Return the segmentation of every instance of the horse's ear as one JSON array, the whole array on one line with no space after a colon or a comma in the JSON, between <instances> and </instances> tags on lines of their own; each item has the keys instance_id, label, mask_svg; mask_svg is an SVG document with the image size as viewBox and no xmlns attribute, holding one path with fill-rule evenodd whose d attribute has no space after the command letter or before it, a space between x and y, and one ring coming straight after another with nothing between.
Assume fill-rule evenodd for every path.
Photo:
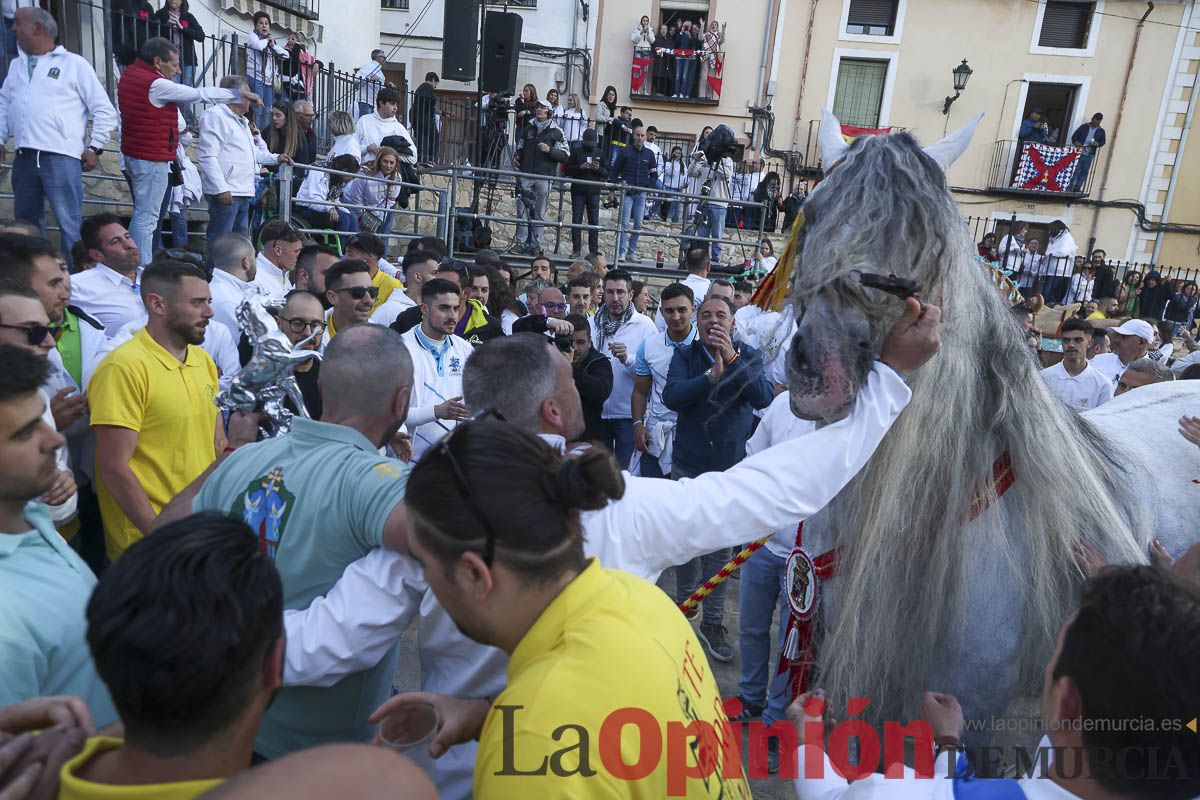
<instances>
[{"instance_id":1,"label":"horse's ear","mask_svg":"<svg viewBox=\"0 0 1200 800\"><path fill-rule=\"evenodd\" d=\"M848 149L848 145L843 136L840 122L829 109L824 109L818 136L818 146L822 167L827 172L838 161L843 157Z\"/></svg>"},{"instance_id":2,"label":"horse's ear","mask_svg":"<svg viewBox=\"0 0 1200 800\"><path fill-rule=\"evenodd\" d=\"M948 135L938 142L934 144L924 148L924 152L940 165L943 171L947 170L965 151L969 145L975 131L984 114L980 112L964 126Z\"/></svg>"}]
</instances>

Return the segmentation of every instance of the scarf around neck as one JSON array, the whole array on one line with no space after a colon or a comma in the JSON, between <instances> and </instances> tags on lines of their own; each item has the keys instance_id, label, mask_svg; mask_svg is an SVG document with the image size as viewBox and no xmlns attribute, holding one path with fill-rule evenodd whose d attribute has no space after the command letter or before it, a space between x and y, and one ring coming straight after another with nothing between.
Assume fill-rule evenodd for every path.
<instances>
[{"instance_id":1,"label":"scarf around neck","mask_svg":"<svg viewBox=\"0 0 1200 800\"><path fill-rule=\"evenodd\" d=\"M598 348L602 349L606 341L614 337L619 329L632 318L634 311L631 301L622 316L615 319L610 317L608 305L604 304L597 310L593 324L599 329L598 340Z\"/></svg>"}]
</instances>

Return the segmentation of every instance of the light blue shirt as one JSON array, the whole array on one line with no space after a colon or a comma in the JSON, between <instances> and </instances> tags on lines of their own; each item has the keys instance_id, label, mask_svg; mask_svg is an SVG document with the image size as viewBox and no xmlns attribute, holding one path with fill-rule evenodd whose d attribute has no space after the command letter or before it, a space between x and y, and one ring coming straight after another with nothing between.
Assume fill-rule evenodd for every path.
<instances>
[{"instance_id":1,"label":"light blue shirt","mask_svg":"<svg viewBox=\"0 0 1200 800\"><path fill-rule=\"evenodd\" d=\"M96 672L86 639L87 627L85 610L97 581L90 569L56 531L48 507L33 501L26 506L25 517L33 529L23 533L0 533L0 707L44 695L78 695L84 699L98 727L108 726L118 719L108 691Z\"/></svg>"},{"instance_id":2,"label":"light blue shirt","mask_svg":"<svg viewBox=\"0 0 1200 800\"><path fill-rule=\"evenodd\" d=\"M193 502L193 511L207 510L232 514L244 520L259 538L263 551L272 557L282 579L285 609L305 609L315 598L328 592L349 564L381 545L385 521L404 497L410 467L402 462L379 455L378 449L360 432L345 426L296 417L290 434L239 448L210 475ZM398 652L395 646L374 668L350 675L329 688L293 687L282 689L261 722L255 750L273 760L294 751L330 742L367 741L371 733L366 718L389 695Z\"/></svg>"},{"instance_id":3,"label":"light blue shirt","mask_svg":"<svg viewBox=\"0 0 1200 800\"><path fill-rule=\"evenodd\" d=\"M445 337L440 344L424 336L419 324L414 330L417 342L421 347L427 351L433 356L436 366L437 372L439 377L445 377L445 357L451 346L451 341L449 336Z\"/></svg>"},{"instance_id":4,"label":"light blue shirt","mask_svg":"<svg viewBox=\"0 0 1200 800\"><path fill-rule=\"evenodd\" d=\"M652 376L652 390L647 406L647 426L652 428L655 423L676 421L676 412L666 407L662 401L661 394L666 382L669 366L677 348L692 344L697 334L697 327L693 324L688 334L682 342L673 342L666 332L646 338L638 347L634 371L636 376Z\"/></svg>"}]
</instances>

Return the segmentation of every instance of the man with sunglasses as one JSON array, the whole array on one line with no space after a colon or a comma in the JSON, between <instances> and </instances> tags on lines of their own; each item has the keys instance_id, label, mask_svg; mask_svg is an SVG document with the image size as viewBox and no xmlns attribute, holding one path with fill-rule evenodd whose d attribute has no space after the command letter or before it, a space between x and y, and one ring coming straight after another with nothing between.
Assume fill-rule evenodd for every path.
<instances>
[{"instance_id":1,"label":"man with sunglasses","mask_svg":"<svg viewBox=\"0 0 1200 800\"><path fill-rule=\"evenodd\" d=\"M57 327L50 326L47 314L37 293L30 289L12 287L0 289L0 344L13 346L33 353L40 359L47 360L54 349ZM77 491L69 461L68 449L64 443L56 452L57 472L53 485L40 499L50 507L51 516L56 526L62 527L76 516ZM42 416L43 420L52 430L58 428L51 410L50 399L66 382L59 367L51 364L47 379L41 389L45 406Z\"/></svg>"},{"instance_id":2,"label":"man with sunglasses","mask_svg":"<svg viewBox=\"0 0 1200 800\"><path fill-rule=\"evenodd\" d=\"M288 294L283 308L275 319L278 328L293 346L313 336L301 349L311 351L323 351L323 334L326 328L325 313L319 298L311 292L298 288ZM314 357L294 367L294 376L303 398L305 407L311 419L320 419L323 408L319 387L320 361ZM288 402L294 414L300 411Z\"/></svg>"},{"instance_id":3,"label":"man with sunglasses","mask_svg":"<svg viewBox=\"0 0 1200 800\"><path fill-rule=\"evenodd\" d=\"M372 283L368 266L362 261L355 259L344 259L332 265L325 276L326 296L331 306L327 319L328 340L332 340L338 331L369 320L379 290Z\"/></svg>"},{"instance_id":4,"label":"man with sunglasses","mask_svg":"<svg viewBox=\"0 0 1200 800\"><path fill-rule=\"evenodd\" d=\"M464 368L473 351L471 344L453 333L460 318L462 300L458 284L436 277L423 285L421 306L422 322L401 336L415 365L412 400L406 424L413 437L414 456L419 459L424 452L469 415L462 401L462 378Z\"/></svg>"}]
</instances>

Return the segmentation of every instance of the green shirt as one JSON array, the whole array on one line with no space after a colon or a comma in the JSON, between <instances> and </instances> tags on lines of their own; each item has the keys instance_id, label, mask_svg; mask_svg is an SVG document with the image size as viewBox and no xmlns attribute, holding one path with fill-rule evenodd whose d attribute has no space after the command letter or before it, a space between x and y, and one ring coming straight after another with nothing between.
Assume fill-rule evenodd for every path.
<instances>
[{"instance_id":1,"label":"green shirt","mask_svg":"<svg viewBox=\"0 0 1200 800\"><path fill-rule=\"evenodd\" d=\"M92 572L55 529L48 507L33 501L26 506L25 517L33 529L23 533L0 533L0 707L43 695L77 695L83 698L99 728L111 724L118 719L108 691L97 675L86 640L85 608L97 582Z\"/></svg>"},{"instance_id":2,"label":"green shirt","mask_svg":"<svg viewBox=\"0 0 1200 800\"><path fill-rule=\"evenodd\" d=\"M78 317L68 309L64 309L63 321L57 340L57 349L62 359L64 367L79 388L83 386L82 373L82 350L80 324Z\"/></svg>"},{"instance_id":3,"label":"green shirt","mask_svg":"<svg viewBox=\"0 0 1200 800\"><path fill-rule=\"evenodd\" d=\"M387 518L404 497L409 468L405 463L384 457L362 434L346 426L295 418L291 434L240 448L223 462L206 481L193 503L193 511L210 510L230 513L243 519L258 536L264 551L273 558L282 579L286 609L305 609L313 599L328 592L349 564L382 544L382 532ZM281 690L261 723L255 751L272 760L300 749L331 742L367 741L372 733L366 718L389 695L397 651L395 647L375 668L349 676L330 687L289 687Z\"/></svg>"}]
</instances>

